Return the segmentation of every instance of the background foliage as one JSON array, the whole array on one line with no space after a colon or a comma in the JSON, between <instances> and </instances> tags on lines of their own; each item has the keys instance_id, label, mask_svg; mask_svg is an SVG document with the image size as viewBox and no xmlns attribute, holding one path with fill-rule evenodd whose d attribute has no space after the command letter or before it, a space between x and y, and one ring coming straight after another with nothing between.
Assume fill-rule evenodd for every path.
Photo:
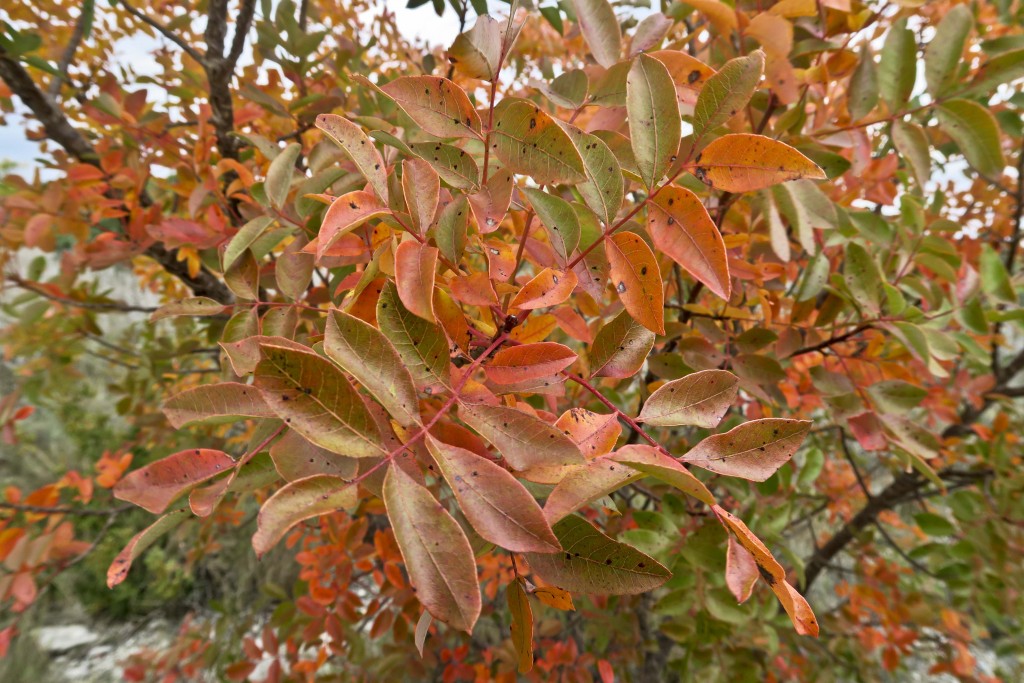
<instances>
[{"instance_id":1,"label":"background foliage","mask_svg":"<svg viewBox=\"0 0 1024 683\"><path fill-rule=\"evenodd\" d=\"M646 9L591 0L525 6L433 5L458 17L463 34L446 49L428 49L399 35L392 15L360 2L67 3L50 0L4 7L0 37L0 103L6 123L41 141L39 168L0 183L4 331L0 399L5 489L0 504L0 649L20 670L18 634L63 598L107 618L131 618L158 608L183 622L174 646L127 663L132 680L257 679L564 679L883 680L921 670L962 680L1017 680L1022 674L1020 407L1020 240L1024 205L1024 38L1021 2L691 1ZM157 40L154 76L118 59L118 46L143 34ZM581 570L572 550L597 558ZM112 288L104 268L128 276Z\"/></svg>"}]
</instances>

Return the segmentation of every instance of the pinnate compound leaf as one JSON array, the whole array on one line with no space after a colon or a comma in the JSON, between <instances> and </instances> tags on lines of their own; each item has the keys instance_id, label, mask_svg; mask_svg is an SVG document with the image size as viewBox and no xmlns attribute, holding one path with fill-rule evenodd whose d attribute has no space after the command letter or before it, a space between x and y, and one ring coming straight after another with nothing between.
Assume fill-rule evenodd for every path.
<instances>
[{"instance_id":1,"label":"pinnate compound leaf","mask_svg":"<svg viewBox=\"0 0 1024 683\"><path fill-rule=\"evenodd\" d=\"M657 249L666 254L719 297L728 300L731 294L731 281L725 244L721 234L700 199L690 190L673 185L665 188L656 196L649 210L649 231Z\"/></svg>"},{"instance_id":2,"label":"pinnate compound leaf","mask_svg":"<svg viewBox=\"0 0 1024 683\"><path fill-rule=\"evenodd\" d=\"M806 600L785 580L785 571L762 542L749 529L744 522L719 506L713 504L712 509L725 527L733 534L740 545L752 555L761 576L774 592L789 616L798 634L818 637L819 627L812 610Z\"/></svg>"},{"instance_id":3,"label":"pinnate compound leaf","mask_svg":"<svg viewBox=\"0 0 1024 683\"><path fill-rule=\"evenodd\" d=\"M931 41L925 49L924 54L925 79L928 87L928 92L935 97L942 95L956 79L958 67L961 63L965 44L974 22L971 9L966 5L956 5L945 13L938 25Z\"/></svg>"},{"instance_id":4,"label":"pinnate compound leaf","mask_svg":"<svg viewBox=\"0 0 1024 683\"><path fill-rule=\"evenodd\" d=\"M957 145L969 163L978 171L991 177L999 177L1004 170L1005 162L1001 146L999 127L993 115L988 109L973 101L964 99L953 99L940 104L935 111L941 128Z\"/></svg>"},{"instance_id":5,"label":"pinnate compound leaf","mask_svg":"<svg viewBox=\"0 0 1024 683\"><path fill-rule=\"evenodd\" d=\"M549 495L545 503L544 514L548 521L553 524L574 512L636 480L646 476L617 462L612 454L597 457L569 470L561 479Z\"/></svg>"},{"instance_id":6,"label":"pinnate compound leaf","mask_svg":"<svg viewBox=\"0 0 1024 683\"><path fill-rule=\"evenodd\" d=\"M765 418L741 424L728 432L707 437L683 456L684 461L723 475L740 477L754 481L764 481L792 457L809 433L811 421L779 418Z\"/></svg>"},{"instance_id":7,"label":"pinnate compound leaf","mask_svg":"<svg viewBox=\"0 0 1024 683\"><path fill-rule=\"evenodd\" d=\"M413 240L406 240L399 245L395 254L395 277L398 296L408 311L431 323L436 322L433 306L433 294L439 249Z\"/></svg>"},{"instance_id":8,"label":"pinnate compound leaf","mask_svg":"<svg viewBox=\"0 0 1024 683\"><path fill-rule=\"evenodd\" d=\"M533 615L527 594L518 580L513 580L507 589L507 602L512 621L511 626L511 637L517 656L517 668L519 673L528 673L533 667Z\"/></svg>"},{"instance_id":9,"label":"pinnate compound leaf","mask_svg":"<svg viewBox=\"0 0 1024 683\"><path fill-rule=\"evenodd\" d=\"M112 589L125 580L134 561L159 538L173 530L189 517L190 513L188 509L177 509L162 516L151 525L134 536L120 553L113 560L107 572L107 586Z\"/></svg>"},{"instance_id":10,"label":"pinnate compound leaf","mask_svg":"<svg viewBox=\"0 0 1024 683\"><path fill-rule=\"evenodd\" d=\"M446 386L449 381L450 366L448 341L441 327L418 317L405 308L394 284L389 281L381 291L377 306L377 320L381 331L394 345L418 387Z\"/></svg>"},{"instance_id":11,"label":"pinnate compound leaf","mask_svg":"<svg viewBox=\"0 0 1024 683\"><path fill-rule=\"evenodd\" d=\"M227 453L213 449L190 449L172 454L129 473L116 484L113 495L118 499L132 503L154 514L162 513L174 500L194 486L231 470L237 464Z\"/></svg>"},{"instance_id":12,"label":"pinnate compound leaf","mask_svg":"<svg viewBox=\"0 0 1024 683\"><path fill-rule=\"evenodd\" d=\"M179 429L186 426L197 424L223 424L247 418L258 418L277 417L265 402L257 388L241 383L226 382L196 387L173 396L163 402L162 409L172 426Z\"/></svg>"},{"instance_id":13,"label":"pinnate compound leaf","mask_svg":"<svg viewBox=\"0 0 1024 683\"><path fill-rule=\"evenodd\" d=\"M737 396L739 379L726 370L710 369L691 374L677 380L671 381L658 388L645 402L638 421L657 426L672 426L687 425L709 428L718 426Z\"/></svg>"},{"instance_id":14,"label":"pinnate compound leaf","mask_svg":"<svg viewBox=\"0 0 1024 683\"><path fill-rule=\"evenodd\" d=\"M516 409L500 406L463 404L460 409L459 414L462 420L496 448L514 470L524 470L535 467L571 465L583 463L583 458L575 444L558 429L536 417Z\"/></svg>"},{"instance_id":15,"label":"pinnate compound leaf","mask_svg":"<svg viewBox=\"0 0 1024 683\"><path fill-rule=\"evenodd\" d=\"M291 482L274 493L262 506L258 514L257 529L251 540L256 556L262 556L276 545L289 529L304 520L341 510L354 508L358 501L357 486L339 477L321 474Z\"/></svg>"},{"instance_id":16,"label":"pinnate compound leaf","mask_svg":"<svg viewBox=\"0 0 1024 683\"><path fill-rule=\"evenodd\" d=\"M502 467L470 451L441 442L428 435L426 439L428 449L455 495L461 509L475 530L485 539L509 551L549 553L558 552L561 548L537 502L518 480Z\"/></svg>"},{"instance_id":17,"label":"pinnate compound leaf","mask_svg":"<svg viewBox=\"0 0 1024 683\"><path fill-rule=\"evenodd\" d=\"M573 0L573 5L581 31L596 62L606 68L613 66L620 58L622 50L621 41L622 41L620 25L608 0Z\"/></svg>"},{"instance_id":18,"label":"pinnate compound leaf","mask_svg":"<svg viewBox=\"0 0 1024 683\"><path fill-rule=\"evenodd\" d=\"M642 366L653 347L655 334L634 320L627 311L622 311L614 319L599 330L591 347L590 354L591 375L597 377L627 378L635 374Z\"/></svg>"},{"instance_id":19,"label":"pinnate compound leaf","mask_svg":"<svg viewBox=\"0 0 1024 683\"><path fill-rule=\"evenodd\" d=\"M627 108L631 144L641 178L648 190L652 190L665 174L678 151L681 133L681 119L674 84L666 66L653 57L642 54L635 59L627 77Z\"/></svg>"},{"instance_id":20,"label":"pinnate compound leaf","mask_svg":"<svg viewBox=\"0 0 1024 683\"><path fill-rule=\"evenodd\" d=\"M317 115L316 126L342 148L370 184L377 196L386 203L388 199L387 172L382 156L374 144L358 125L339 115L325 113Z\"/></svg>"},{"instance_id":21,"label":"pinnate compound leaf","mask_svg":"<svg viewBox=\"0 0 1024 683\"><path fill-rule=\"evenodd\" d=\"M569 348L556 342L540 342L536 343L512 346L499 350L484 367L485 372L489 379L500 384L512 384L555 375L571 365L577 359L577 355Z\"/></svg>"},{"instance_id":22,"label":"pinnate compound leaf","mask_svg":"<svg viewBox=\"0 0 1024 683\"><path fill-rule=\"evenodd\" d=\"M429 134L442 138L479 138L481 127L480 118L467 95L459 86L446 78L425 75L399 77L380 87L383 92L394 100L410 118Z\"/></svg>"},{"instance_id":23,"label":"pinnate compound leaf","mask_svg":"<svg viewBox=\"0 0 1024 683\"><path fill-rule=\"evenodd\" d=\"M289 348L264 344L260 346L263 356L255 370L255 384L263 393L264 399L285 423L311 442L332 452L352 457L369 457L383 455L380 435L376 424L359 395L342 372L330 361L312 352L299 351Z\"/></svg>"},{"instance_id":24,"label":"pinnate compound leaf","mask_svg":"<svg viewBox=\"0 0 1024 683\"><path fill-rule=\"evenodd\" d=\"M409 427L421 423L417 392L411 376L394 347L381 331L365 322L344 312L335 310L330 313L327 320L324 350L327 355L366 388L402 426Z\"/></svg>"},{"instance_id":25,"label":"pinnate compound leaf","mask_svg":"<svg viewBox=\"0 0 1024 683\"><path fill-rule=\"evenodd\" d=\"M583 160L569 136L549 115L538 108L533 102L508 96L495 107L494 114L495 127L491 135L492 151L510 171L530 176L539 184L562 182L573 183L585 180Z\"/></svg>"},{"instance_id":26,"label":"pinnate compound leaf","mask_svg":"<svg viewBox=\"0 0 1024 683\"><path fill-rule=\"evenodd\" d=\"M636 233L625 231L616 233L604 242L610 268L611 281L627 312L640 323L653 332L664 335L664 311L663 284L657 260L647 243Z\"/></svg>"},{"instance_id":27,"label":"pinnate compound leaf","mask_svg":"<svg viewBox=\"0 0 1024 683\"><path fill-rule=\"evenodd\" d=\"M615 460L647 475L652 476L709 505L716 503L714 497L702 482L691 473L677 460L651 446L643 445L629 445L618 450L614 455Z\"/></svg>"},{"instance_id":28,"label":"pinnate compound leaf","mask_svg":"<svg viewBox=\"0 0 1024 683\"><path fill-rule=\"evenodd\" d=\"M576 213L568 202L558 197L543 191L524 187L521 191L527 198L545 229L551 244L563 265L567 263L579 243L581 231L579 220Z\"/></svg>"},{"instance_id":29,"label":"pinnate compound leaf","mask_svg":"<svg viewBox=\"0 0 1024 683\"><path fill-rule=\"evenodd\" d=\"M779 183L804 178L825 180L826 176L823 170L797 150L785 144L764 136L751 134L727 134L711 142L698 157L694 174L705 183L716 189L737 193L759 190Z\"/></svg>"},{"instance_id":30,"label":"pinnate compound leaf","mask_svg":"<svg viewBox=\"0 0 1024 683\"><path fill-rule=\"evenodd\" d=\"M745 107L756 89L764 71L765 55L760 49L748 56L735 58L726 63L718 73L708 78L697 99L693 117L693 135L695 140L699 140L710 131L720 126Z\"/></svg>"},{"instance_id":31,"label":"pinnate compound leaf","mask_svg":"<svg viewBox=\"0 0 1024 683\"><path fill-rule=\"evenodd\" d=\"M318 260L342 237L372 218L390 214L390 209L373 194L365 191L353 191L335 199L326 212L320 228L318 238L315 242L316 255ZM311 243L310 250L315 245Z\"/></svg>"},{"instance_id":32,"label":"pinnate compound leaf","mask_svg":"<svg viewBox=\"0 0 1024 683\"><path fill-rule=\"evenodd\" d=\"M552 554L527 554L527 559L532 570L546 582L572 592L608 595L635 594L653 590L667 581L672 575L670 571L652 558L630 546L611 539L581 517L573 515L565 518L552 528L565 551Z\"/></svg>"},{"instance_id":33,"label":"pinnate compound leaf","mask_svg":"<svg viewBox=\"0 0 1024 683\"><path fill-rule=\"evenodd\" d=\"M481 600L473 551L461 527L427 489L419 484L399 467L392 466L387 469L383 487L384 503L412 585L416 590L416 597L434 618L458 630L471 632L480 614Z\"/></svg>"},{"instance_id":34,"label":"pinnate compound leaf","mask_svg":"<svg viewBox=\"0 0 1024 683\"><path fill-rule=\"evenodd\" d=\"M527 283L523 287L512 300L510 307L522 310L533 310L539 308L554 306L563 302L569 298L578 283L578 279L574 271L563 271L550 268L545 268Z\"/></svg>"}]
</instances>

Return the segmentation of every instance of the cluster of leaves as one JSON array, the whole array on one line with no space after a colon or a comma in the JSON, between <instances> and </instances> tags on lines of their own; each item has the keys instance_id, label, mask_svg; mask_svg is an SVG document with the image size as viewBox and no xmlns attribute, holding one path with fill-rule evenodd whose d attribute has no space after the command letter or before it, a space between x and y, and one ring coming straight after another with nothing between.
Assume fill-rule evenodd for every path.
<instances>
[{"instance_id":1,"label":"cluster of leaves","mask_svg":"<svg viewBox=\"0 0 1024 683\"><path fill-rule=\"evenodd\" d=\"M578 0L498 18L481 13L440 58L407 62L409 48L384 20L372 42L343 32L358 7L333 15L315 3L242 4L233 42L225 44L227 3L213 3L201 38L189 21L162 22L124 2L109 24L92 22L90 3L73 30L114 35L121 23L140 21L174 43L191 68L183 78L165 51L162 87L184 100L192 132L169 134L176 118L106 72L68 75L16 21L0 41L0 75L65 151L54 154L62 183L8 179L3 206L8 244L64 251L59 278L8 277L27 292L14 308L46 302L20 324L63 310L138 311L74 285L78 271L133 259L142 282L167 295L149 320L212 365L182 378L161 406L169 426L194 432L197 446L163 456L120 478L113 495L160 516L112 560L107 583L117 586L140 555L172 531L234 522L258 504L254 552L297 547L302 581L225 674L243 680L269 657L272 678L344 671L353 677L441 666L449 680L522 674L583 680L628 671L648 680L665 669L793 678L818 674L814 661L897 669L938 633L934 670L978 680L972 642L991 633L1019 634L1020 581L1005 575L1020 542L1022 478L1014 472L1021 370L1018 255L1024 198L1020 83L1024 58L1019 12L1004 4L869 7L850 0L783 0L770 6L689 0L635 22L604 0ZM777 628L787 616L797 636L819 636L819 623L803 593L834 569L821 646ZM86 104L64 113L46 98L23 65L50 74L52 92L75 88ZM235 98L224 95L252 22L259 37ZM22 605L32 561L11 569L21 588L0 593ZM205 655L201 637L179 651ZM327 48L332 28L347 37ZM82 137L68 117L96 133Z\"/></svg>"}]
</instances>

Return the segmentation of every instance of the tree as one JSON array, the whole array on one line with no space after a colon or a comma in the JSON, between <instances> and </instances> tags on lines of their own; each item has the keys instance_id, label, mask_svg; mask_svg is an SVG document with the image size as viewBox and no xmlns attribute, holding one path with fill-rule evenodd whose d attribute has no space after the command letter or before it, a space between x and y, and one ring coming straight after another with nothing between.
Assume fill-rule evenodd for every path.
<instances>
[{"instance_id":1,"label":"tree","mask_svg":"<svg viewBox=\"0 0 1024 683\"><path fill-rule=\"evenodd\" d=\"M140 555L169 536L211 544L256 510L255 554L294 552L301 572L260 632L212 657L208 639L139 664L134 676L207 667L240 681L268 658L270 679L415 677L646 680L709 674L725 679L843 679L923 666L967 680L997 679L977 664L980 650L998 653L1001 677L1021 673L1020 491L1020 243L1024 197L1023 107L1024 46L1019 5L998 3L873 7L843 0L742 3L689 0L643 17L600 0L486 14L482 3L452 4L464 30L442 56L407 43L388 14L362 29L363 5L212 0L202 5L117 3L54 16L55 3L16 6L0 41L4 110L28 109L31 134L44 140L49 179L7 176L2 200L9 294L5 349L23 385L0 406L9 439L42 399L73 379L76 359L96 342L120 368L118 409L137 429L133 444L110 444L94 478L73 472L30 493L8 489L0 530L0 594L12 610L1 644L47 583L98 546L78 537L90 515L118 522L128 502L156 515L111 562L107 583L116 590ZM162 303L151 310L96 290L84 274L124 263ZM141 33L158 38L155 77L115 67L114 44ZM104 315L150 312L135 343L105 337ZM29 246L56 254L60 272L44 278L45 261L20 270L16 251Z\"/></svg>"}]
</instances>

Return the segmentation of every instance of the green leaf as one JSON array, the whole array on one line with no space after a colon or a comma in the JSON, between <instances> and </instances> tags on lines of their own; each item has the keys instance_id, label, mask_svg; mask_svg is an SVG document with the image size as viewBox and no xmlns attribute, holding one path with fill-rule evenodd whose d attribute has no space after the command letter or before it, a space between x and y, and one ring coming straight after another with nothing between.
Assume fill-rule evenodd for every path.
<instances>
[{"instance_id":1,"label":"green leaf","mask_svg":"<svg viewBox=\"0 0 1024 683\"><path fill-rule=\"evenodd\" d=\"M320 474L289 483L273 494L261 507L257 519L257 530L251 539L256 556L261 557L278 543L288 530L304 520L332 513L338 510L354 508L358 502L357 486L339 477Z\"/></svg>"},{"instance_id":2,"label":"green leaf","mask_svg":"<svg viewBox=\"0 0 1024 683\"><path fill-rule=\"evenodd\" d=\"M357 459L344 457L321 448L311 443L293 430L286 430L282 436L271 446L269 454L278 473L284 480L290 482L321 474L333 475L348 480L357 474L359 464Z\"/></svg>"},{"instance_id":3,"label":"green leaf","mask_svg":"<svg viewBox=\"0 0 1024 683\"><path fill-rule=\"evenodd\" d=\"M955 142L970 164L978 171L989 176L997 177L1002 174L1005 166L998 125L990 110L973 101L962 99L952 99L938 106L936 113L940 126Z\"/></svg>"},{"instance_id":4,"label":"green leaf","mask_svg":"<svg viewBox=\"0 0 1024 683\"><path fill-rule=\"evenodd\" d=\"M897 150L906 160L919 187L923 189L931 177L931 161L928 138L923 129L914 123L897 119L893 124L891 133L893 142Z\"/></svg>"},{"instance_id":5,"label":"green leaf","mask_svg":"<svg viewBox=\"0 0 1024 683\"><path fill-rule=\"evenodd\" d=\"M645 401L637 421L657 426L674 426L687 425L709 428L717 427L733 403L738 393L738 379L731 373L724 370L711 369L698 372L662 385Z\"/></svg>"},{"instance_id":6,"label":"green leaf","mask_svg":"<svg viewBox=\"0 0 1024 683\"><path fill-rule=\"evenodd\" d=\"M913 32L907 28L906 17L895 22L890 29L882 48L878 70L879 92L893 111L901 111L905 109L915 84L917 71L915 38Z\"/></svg>"},{"instance_id":7,"label":"green leaf","mask_svg":"<svg viewBox=\"0 0 1024 683\"><path fill-rule=\"evenodd\" d=\"M586 179L582 157L566 132L546 113L529 100L507 97L496 106L494 112L495 127L491 134L492 150L507 168L514 172L531 176L539 185L560 182L575 183Z\"/></svg>"},{"instance_id":8,"label":"green leaf","mask_svg":"<svg viewBox=\"0 0 1024 683\"><path fill-rule=\"evenodd\" d=\"M927 396L928 390L901 380L883 380L867 387L867 391L880 413L895 414L904 413L917 406Z\"/></svg>"},{"instance_id":9,"label":"green leaf","mask_svg":"<svg viewBox=\"0 0 1024 683\"><path fill-rule=\"evenodd\" d=\"M474 190L479 184L479 169L473 158L463 150L452 145L438 142L434 143L415 143L411 145L411 150L433 168L444 182L455 188L465 190Z\"/></svg>"},{"instance_id":10,"label":"green leaf","mask_svg":"<svg viewBox=\"0 0 1024 683\"><path fill-rule=\"evenodd\" d=\"M924 512L914 515L915 521L922 531L931 536L948 536L955 535L957 531L957 527L951 522L944 517L933 513Z\"/></svg>"},{"instance_id":11,"label":"green leaf","mask_svg":"<svg viewBox=\"0 0 1024 683\"><path fill-rule=\"evenodd\" d=\"M264 399L286 424L313 443L333 452L352 457L369 457L382 455L383 451L378 428L359 395L339 369L329 361L313 353L267 344L261 344L262 359L255 369L255 386L262 391Z\"/></svg>"},{"instance_id":12,"label":"green leaf","mask_svg":"<svg viewBox=\"0 0 1024 683\"><path fill-rule=\"evenodd\" d=\"M799 447L810 430L811 421L776 418L764 418L742 424L726 433L713 435L700 442L683 456L684 461L723 475L740 477L754 481L764 481L789 460Z\"/></svg>"},{"instance_id":13,"label":"green leaf","mask_svg":"<svg viewBox=\"0 0 1024 683\"><path fill-rule=\"evenodd\" d=\"M165 303L150 315L149 322L155 322L165 318L181 316L194 316L201 317L217 315L223 313L228 307L208 297L190 297Z\"/></svg>"},{"instance_id":14,"label":"green leaf","mask_svg":"<svg viewBox=\"0 0 1024 683\"><path fill-rule=\"evenodd\" d=\"M571 465L584 462L579 449L562 431L536 417L519 410L502 406L462 404L459 411L461 419L495 447L513 469L521 471L537 467Z\"/></svg>"},{"instance_id":15,"label":"green leaf","mask_svg":"<svg viewBox=\"0 0 1024 683\"><path fill-rule=\"evenodd\" d=\"M611 226L622 204L624 193L624 184L620 167L617 159L608 146L597 136L591 135L570 124L561 124L568 134L581 155L587 180L577 185L576 188L589 208L593 210L607 226Z\"/></svg>"},{"instance_id":16,"label":"green leaf","mask_svg":"<svg viewBox=\"0 0 1024 683\"><path fill-rule=\"evenodd\" d=\"M472 548L460 526L430 492L400 468L393 465L388 468L383 487L383 497L387 513L417 598L434 618L458 630L471 632L481 611L481 598Z\"/></svg>"},{"instance_id":17,"label":"green leaf","mask_svg":"<svg viewBox=\"0 0 1024 683\"><path fill-rule=\"evenodd\" d=\"M197 424L224 424L247 418L260 418L277 417L275 413L264 402L260 393L256 388L245 384L230 382L224 382L215 384L203 385L175 395L164 401L162 409L169 421L176 429Z\"/></svg>"},{"instance_id":18,"label":"green leaf","mask_svg":"<svg viewBox=\"0 0 1024 683\"><path fill-rule=\"evenodd\" d=\"M924 50L925 77L929 93L936 97L942 95L956 79L958 67L961 62L966 41L974 22L971 10L967 5L956 5L947 12L940 22L931 41Z\"/></svg>"},{"instance_id":19,"label":"green leaf","mask_svg":"<svg viewBox=\"0 0 1024 683\"><path fill-rule=\"evenodd\" d=\"M454 264L459 265L466 247L469 213L466 195L460 194L442 209L434 228L434 239L441 253Z\"/></svg>"},{"instance_id":20,"label":"green leaf","mask_svg":"<svg viewBox=\"0 0 1024 683\"><path fill-rule=\"evenodd\" d=\"M248 222L232 237L224 251L223 262L222 266L225 271L231 267L237 258L252 246L274 222L273 218L265 216L260 216Z\"/></svg>"},{"instance_id":21,"label":"green leaf","mask_svg":"<svg viewBox=\"0 0 1024 683\"><path fill-rule=\"evenodd\" d=\"M698 141L709 132L722 125L746 106L757 87L764 71L765 55L760 49L750 55L729 60L718 73L708 79L698 96L693 115L693 140Z\"/></svg>"},{"instance_id":22,"label":"green leaf","mask_svg":"<svg viewBox=\"0 0 1024 683\"><path fill-rule=\"evenodd\" d=\"M571 0L580 29L596 62L605 68L609 68L619 60L622 50L620 25L608 0Z\"/></svg>"},{"instance_id":23,"label":"green leaf","mask_svg":"<svg viewBox=\"0 0 1024 683\"><path fill-rule=\"evenodd\" d=\"M554 532L566 551L552 554L526 554L531 569L546 582L573 592L608 595L636 594L652 590L663 584L672 576L671 572L655 560L632 547L609 538L587 521L577 516L569 516L554 526Z\"/></svg>"},{"instance_id":24,"label":"green leaf","mask_svg":"<svg viewBox=\"0 0 1024 683\"><path fill-rule=\"evenodd\" d=\"M848 99L848 110L853 121L859 121L873 111L879 99L879 90L877 68L869 45L865 44L862 48L858 65L851 78Z\"/></svg>"},{"instance_id":25,"label":"green leaf","mask_svg":"<svg viewBox=\"0 0 1024 683\"><path fill-rule=\"evenodd\" d=\"M997 300L1013 304L1017 303L1018 298L1011 282L1009 274L1003 261L998 252L989 244L984 244L979 258L979 270L983 292Z\"/></svg>"},{"instance_id":26,"label":"green leaf","mask_svg":"<svg viewBox=\"0 0 1024 683\"><path fill-rule=\"evenodd\" d=\"M357 318L341 311L335 310L328 315L324 345L324 352L368 390L401 425L408 427L421 423L417 392L410 374L396 350L380 330Z\"/></svg>"},{"instance_id":27,"label":"green leaf","mask_svg":"<svg viewBox=\"0 0 1024 683\"><path fill-rule=\"evenodd\" d=\"M502 23L486 15L478 16L472 29L457 36L448 51L448 58L457 70L469 77L491 81L498 73L503 35Z\"/></svg>"},{"instance_id":28,"label":"green leaf","mask_svg":"<svg viewBox=\"0 0 1024 683\"><path fill-rule=\"evenodd\" d=\"M557 77L549 84L542 81L532 82L547 98L557 105L569 109L577 109L583 106L587 98L589 88L589 84L586 73L580 69L572 69L564 72Z\"/></svg>"},{"instance_id":29,"label":"green leaf","mask_svg":"<svg viewBox=\"0 0 1024 683\"><path fill-rule=\"evenodd\" d=\"M865 306L873 312L879 312L882 294L882 284L881 277L878 267L870 253L862 246L856 242L851 242L846 245L844 267L844 282L854 301L859 306Z\"/></svg>"},{"instance_id":30,"label":"green leaf","mask_svg":"<svg viewBox=\"0 0 1024 683\"><path fill-rule=\"evenodd\" d=\"M268 169L264 186L267 197L274 208L281 209L287 199L295 169L295 163L302 151L302 146L298 143L291 143L272 161Z\"/></svg>"},{"instance_id":31,"label":"green leaf","mask_svg":"<svg viewBox=\"0 0 1024 683\"><path fill-rule=\"evenodd\" d=\"M552 194L540 190L529 188L520 188L522 192L530 203L547 232L549 241L559 258L560 262L563 266L569 261L580 240L580 225L576 213L568 202Z\"/></svg>"},{"instance_id":32,"label":"green leaf","mask_svg":"<svg viewBox=\"0 0 1024 683\"><path fill-rule=\"evenodd\" d=\"M485 539L509 551L549 553L561 550L544 514L534 498L513 475L500 466L468 450L440 442L428 434L426 440L428 449L455 495L461 509L475 530Z\"/></svg>"},{"instance_id":33,"label":"green leaf","mask_svg":"<svg viewBox=\"0 0 1024 683\"><path fill-rule=\"evenodd\" d=\"M380 152L359 126L343 117L333 114L319 114L316 120L316 126L341 147L368 181L377 195L385 204L388 200L387 170Z\"/></svg>"},{"instance_id":34,"label":"green leaf","mask_svg":"<svg viewBox=\"0 0 1024 683\"><path fill-rule=\"evenodd\" d=\"M988 97L1002 84L1011 82L1024 78L1024 47L1000 54L983 64L978 70L966 93L982 95Z\"/></svg>"},{"instance_id":35,"label":"green leaf","mask_svg":"<svg viewBox=\"0 0 1024 683\"><path fill-rule=\"evenodd\" d=\"M394 282L388 281L381 292L377 305L377 319L380 330L395 347L419 388L448 386L450 361L448 341L442 328L415 315L406 309L399 297Z\"/></svg>"},{"instance_id":36,"label":"green leaf","mask_svg":"<svg viewBox=\"0 0 1024 683\"><path fill-rule=\"evenodd\" d=\"M597 377L625 378L636 374L647 358L654 344L655 334L633 319L627 311L621 311L613 320L602 327L597 334L590 350L590 359L591 375Z\"/></svg>"},{"instance_id":37,"label":"green leaf","mask_svg":"<svg viewBox=\"0 0 1024 683\"><path fill-rule=\"evenodd\" d=\"M664 176L678 152L681 133L681 121L674 83L666 67L655 58L642 54L635 59L627 77L627 110L631 144L641 177L648 190L652 190Z\"/></svg>"}]
</instances>

